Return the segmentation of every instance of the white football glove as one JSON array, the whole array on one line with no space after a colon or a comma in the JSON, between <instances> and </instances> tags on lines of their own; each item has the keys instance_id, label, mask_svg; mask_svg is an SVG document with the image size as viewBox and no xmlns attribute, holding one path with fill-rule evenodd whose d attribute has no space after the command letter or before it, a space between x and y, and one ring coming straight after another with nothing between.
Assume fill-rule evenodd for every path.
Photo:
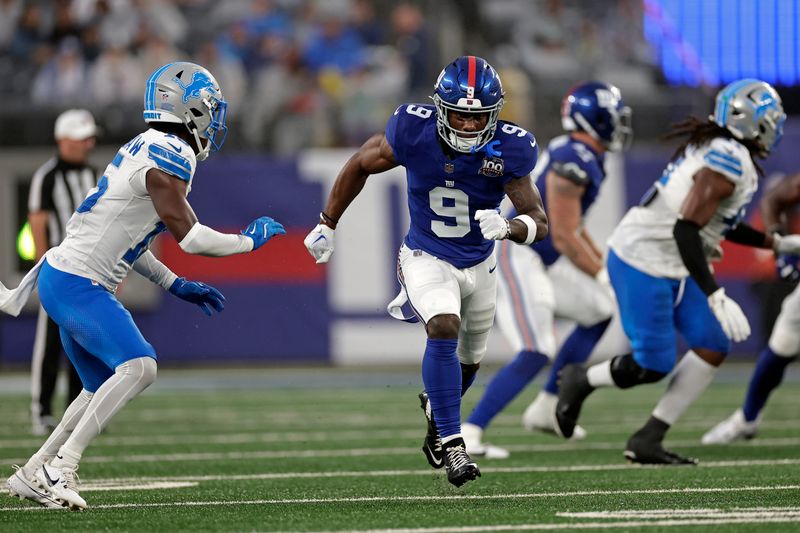
<instances>
[{"instance_id":1,"label":"white football glove","mask_svg":"<svg viewBox=\"0 0 800 533\"><path fill-rule=\"evenodd\" d=\"M607 270L604 266L595 276L595 281L606 291L612 302L616 302L616 295L612 285L610 281L609 275Z\"/></svg>"},{"instance_id":2,"label":"white football glove","mask_svg":"<svg viewBox=\"0 0 800 533\"><path fill-rule=\"evenodd\" d=\"M511 230L509 221L498 213L497 210L491 209L486 210L478 210L475 212L474 219L479 222L481 231L484 238L490 240L500 240L509 238Z\"/></svg>"},{"instance_id":3,"label":"white football glove","mask_svg":"<svg viewBox=\"0 0 800 533\"><path fill-rule=\"evenodd\" d=\"M334 247L334 230L328 226L323 224L318 224L307 236L304 240L304 244L310 253L315 259L317 264L327 263L333 253Z\"/></svg>"},{"instance_id":4,"label":"white football glove","mask_svg":"<svg viewBox=\"0 0 800 533\"><path fill-rule=\"evenodd\" d=\"M776 255L800 255L800 235L795 234L782 236L776 233L772 235L774 240L773 249Z\"/></svg>"},{"instance_id":5,"label":"white football glove","mask_svg":"<svg viewBox=\"0 0 800 533\"><path fill-rule=\"evenodd\" d=\"M726 335L732 340L736 342L741 342L748 338L751 332L749 323L740 306L733 300L726 295L723 288L720 288L708 297L708 302L712 311L720 323Z\"/></svg>"}]
</instances>

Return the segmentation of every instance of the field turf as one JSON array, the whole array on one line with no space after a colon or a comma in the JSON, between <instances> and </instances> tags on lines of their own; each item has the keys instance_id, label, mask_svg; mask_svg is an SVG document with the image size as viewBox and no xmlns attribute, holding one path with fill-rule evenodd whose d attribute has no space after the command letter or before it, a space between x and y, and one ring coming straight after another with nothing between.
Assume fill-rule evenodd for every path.
<instances>
[{"instance_id":1,"label":"field turf","mask_svg":"<svg viewBox=\"0 0 800 533\"><path fill-rule=\"evenodd\" d=\"M729 414L740 402L751 365L725 368L710 389L669 434L668 447L701 458L699 467L644 467L626 464L621 456L626 437L647 418L664 385L653 385L625 391L599 390L586 405L582 422L590 435L584 442L568 443L547 435L526 433L519 425L519 416L536 391L531 388L494 421L486 440L511 448L511 459L478 461L484 476L460 489L448 485L442 472L430 470L419 448L425 430L417 399L419 377L414 369L381 370L289 369L162 371L159 383L131 403L88 450L81 465L82 493L91 508L81 513L47 509L0 494L0 532L83 531L450 531L455 532L611 529L617 531L800 531L800 421L797 405L800 383L795 372L771 400L759 438L727 447L701 446L698 439L706 429ZM22 464L42 440L29 435L28 404L20 378L0 396L0 462L10 476L12 463ZM485 374L465 400L468 408L476 401L487 378Z\"/></svg>"}]
</instances>

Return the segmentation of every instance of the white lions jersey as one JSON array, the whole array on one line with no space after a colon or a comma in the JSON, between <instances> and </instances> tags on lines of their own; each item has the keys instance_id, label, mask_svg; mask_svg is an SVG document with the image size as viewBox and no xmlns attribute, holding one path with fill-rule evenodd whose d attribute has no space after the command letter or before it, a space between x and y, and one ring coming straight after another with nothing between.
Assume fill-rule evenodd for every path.
<instances>
[{"instance_id":1,"label":"white lions jersey","mask_svg":"<svg viewBox=\"0 0 800 533\"><path fill-rule=\"evenodd\" d=\"M146 172L153 167L188 183L187 194L190 189L196 166L196 158L193 150L187 143L176 136L149 129L123 146L106 169L96 188L92 189L66 225L66 237L60 245L48 252L47 259L50 264L60 270L91 279L112 291L127 275L133 264L148 248L153 239L167 228L159 218L146 187Z\"/></svg>"},{"instance_id":2,"label":"white lions jersey","mask_svg":"<svg viewBox=\"0 0 800 533\"><path fill-rule=\"evenodd\" d=\"M722 256L720 243L727 231L739 223L758 186L758 178L755 165L747 148L735 140L723 138L716 138L706 145L687 147L683 156L668 165L662 176L654 185L654 197L646 195L641 205L631 208L614 231L608 244L623 261L652 276L680 279L690 275L685 267L673 236L673 229L685 199L694 182L693 177L701 168L706 167L723 175L735 185L734 194L722 200L710 221L699 231L705 254L709 261L719 260Z\"/></svg>"}]
</instances>

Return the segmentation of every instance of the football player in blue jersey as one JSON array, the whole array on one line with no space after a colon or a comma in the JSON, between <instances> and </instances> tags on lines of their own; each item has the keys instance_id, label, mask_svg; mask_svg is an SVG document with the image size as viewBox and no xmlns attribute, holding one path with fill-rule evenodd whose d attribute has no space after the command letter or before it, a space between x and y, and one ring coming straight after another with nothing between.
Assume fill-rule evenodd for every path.
<instances>
[{"instance_id":1,"label":"football player in blue jersey","mask_svg":"<svg viewBox=\"0 0 800 533\"><path fill-rule=\"evenodd\" d=\"M200 223L187 200L197 163L224 143L226 102L216 81L206 69L190 62L174 62L157 69L147 81L143 115L150 128L121 147L96 186L68 221L65 240L47 253L16 290L8 290L0 284L0 310L16 314L37 283L42 305L60 328L62 343L83 384L83 390L65 411L63 418L40 449L6 481L11 495L32 500L46 507L86 508L86 503L79 493L75 472L84 451L123 406L147 388L156 379L156 350L145 340L129 313L113 295L118 285L132 269L169 291L172 295L199 306L207 315L224 310L224 296L211 286L176 276L147 249L156 235L168 230L186 253L210 256L224 256L254 251L275 235L286 233L281 225L267 216L255 220L240 234L222 234Z\"/></svg>"},{"instance_id":2,"label":"football player in blue jersey","mask_svg":"<svg viewBox=\"0 0 800 533\"><path fill-rule=\"evenodd\" d=\"M523 415L523 425L528 429L555 433L554 418L558 391L557 374L565 364L585 362L609 325L615 308L615 303L600 249L583 226L583 216L596 199L605 176L604 159L606 151L621 151L632 141L631 109L624 105L618 88L606 83L592 81L575 85L565 96L562 106L562 125L568 133L551 141L533 173L545 205L551 231L545 239L528 247L510 246L503 242L498 245L499 280L497 318L498 326L518 355L492 379L462 430L468 454L503 459L509 455L505 449L482 443L483 432L495 416L502 410L530 383L549 360L554 360L547 384ZM571 320L578 324L556 353L554 316ZM578 437L582 428L577 428L573 437Z\"/></svg>"},{"instance_id":3,"label":"football player in blue jersey","mask_svg":"<svg viewBox=\"0 0 800 533\"><path fill-rule=\"evenodd\" d=\"M761 412L773 390L782 382L787 365L798 359L800 352L800 284L783 301L780 313L776 320L767 345L760 354L751 378L742 406L727 418L706 432L702 438L702 444L728 444L741 439L750 439L756 436L761 420ZM787 234L789 214L800 204L800 174L795 174L781 180L766 192L760 203L762 219L768 233ZM795 283L800 280L799 255L779 255L776 259L777 273L783 280Z\"/></svg>"},{"instance_id":4,"label":"football player in blue jersey","mask_svg":"<svg viewBox=\"0 0 800 533\"><path fill-rule=\"evenodd\" d=\"M753 247L772 249L779 254L800 253L800 237L759 232L741 221L758 185L759 169L756 158L766 158L780 140L786 116L778 93L769 84L752 78L731 83L717 94L714 113L705 121L693 117L675 127L670 136L684 138L668 166L641 201L628 211L610 238L607 267L618 304L624 331L630 340L633 352L586 368L571 364L562 370L555 426L565 438L573 434L583 401L595 388L612 386L623 389L660 380L672 371L671 382L646 423L628 439L624 455L631 462L659 464L696 464L696 460L665 449L662 442L668 430L708 386L730 349L731 342L740 342L750 335L749 323L741 308L716 282L708 263L720 259L722 239ZM683 336L690 349L676 365L677 333Z\"/></svg>"},{"instance_id":5,"label":"football player in blue jersey","mask_svg":"<svg viewBox=\"0 0 800 533\"><path fill-rule=\"evenodd\" d=\"M539 194L529 175L537 161L538 148L532 134L512 123L497 119L505 97L498 74L482 57L462 56L446 66L437 79L431 105L413 104L400 105L390 118L384 132L369 139L340 171L318 223L305 240L306 247L319 264L327 262L332 254L336 224L372 174L383 172L400 165L406 167L410 227L399 252L398 277L403 289L399 298L390 305L394 308L406 299L425 325L428 340L422 362L422 378L426 390L420 396L429 426L422 450L432 468L446 467L448 480L458 487L480 475L477 465L468 457L461 434L460 413L461 397L473 381L486 348L487 338L494 318L496 291L496 264L493 254L495 241L507 239L527 246L547 235L547 221ZM507 194L519 215L509 220L499 214L499 204Z\"/></svg>"}]
</instances>

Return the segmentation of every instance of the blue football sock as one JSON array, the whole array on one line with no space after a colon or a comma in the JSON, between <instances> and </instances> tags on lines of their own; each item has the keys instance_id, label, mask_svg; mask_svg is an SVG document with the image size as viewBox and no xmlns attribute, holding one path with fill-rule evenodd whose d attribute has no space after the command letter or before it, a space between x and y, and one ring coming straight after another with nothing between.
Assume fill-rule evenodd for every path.
<instances>
[{"instance_id":1,"label":"blue football sock","mask_svg":"<svg viewBox=\"0 0 800 533\"><path fill-rule=\"evenodd\" d=\"M767 346L761 353L751 378L743 406L744 418L749 422L755 421L766 402L771 392L781 383L786 367L797 357L784 357L776 354Z\"/></svg>"},{"instance_id":2,"label":"blue football sock","mask_svg":"<svg viewBox=\"0 0 800 533\"><path fill-rule=\"evenodd\" d=\"M456 352L458 340L440 339L428 339L422 363L422 378L430 403L432 411L441 439L460 433L461 373L461 367Z\"/></svg>"},{"instance_id":3,"label":"blue football sock","mask_svg":"<svg viewBox=\"0 0 800 533\"><path fill-rule=\"evenodd\" d=\"M504 367L495 375L487 386L483 396L470 415L468 422L476 425L482 428L486 428L492 419L501 411L531 382L538 373L548 362L547 356L539 352L523 350L519 352L513 361Z\"/></svg>"},{"instance_id":4,"label":"blue football sock","mask_svg":"<svg viewBox=\"0 0 800 533\"><path fill-rule=\"evenodd\" d=\"M592 326L586 327L578 325L564 342L559 351L554 361L547 381L544 387L544 390L555 395L558 395L558 374L564 366L571 364L580 364L585 362L590 356L594 348L602 337L610 323L611 319L607 319Z\"/></svg>"}]
</instances>

